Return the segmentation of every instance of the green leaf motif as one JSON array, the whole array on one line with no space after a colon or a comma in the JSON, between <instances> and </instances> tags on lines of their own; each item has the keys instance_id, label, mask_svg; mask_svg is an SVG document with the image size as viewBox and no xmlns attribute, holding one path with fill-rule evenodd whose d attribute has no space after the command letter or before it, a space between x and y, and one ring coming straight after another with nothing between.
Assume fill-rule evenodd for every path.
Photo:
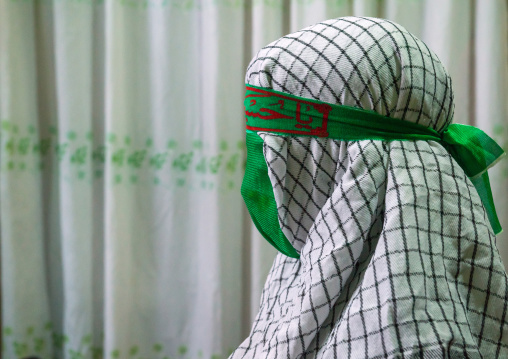
<instances>
[{"instance_id":1,"label":"green leaf motif","mask_svg":"<svg viewBox=\"0 0 508 359\"><path fill-rule=\"evenodd\" d=\"M73 131L69 131L67 134L67 136L68 140L73 141L71 140L75 140L77 136L75 132Z\"/></svg>"},{"instance_id":2,"label":"green leaf motif","mask_svg":"<svg viewBox=\"0 0 508 359\"><path fill-rule=\"evenodd\" d=\"M206 173L207 168L206 165L206 159L204 156L198 163L195 169L197 170L195 171L202 173Z\"/></svg>"},{"instance_id":3,"label":"green leaf motif","mask_svg":"<svg viewBox=\"0 0 508 359\"><path fill-rule=\"evenodd\" d=\"M99 147L98 147L93 151L92 156L93 160L98 162L103 163L105 162L105 154L106 148L105 146L101 146Z\"/></svg>"},{"instance_id":4,"label":"green leaf motif","mask_svg":"<svg viewBox=\"0 0 508 359\"><path fill-rule=\"evenodd\" d=\"M142 150L140 151L136 151L129 156L127 162L130 165L135 168L140 168L143 162L147 151L146 150Z\"/></svg>"},{"instance_id":5,"label":"green leaf motif","mask_svg":"<svg viewBox=\"0 0 508 359\"><path fill-rule=\"evenodd\" d=\"M150 165L154 166L157 169L161 169L166 161L167 155L169 153L165 152L164 153L160 153L155 155L151 157L150 161Z\"/></svg>"},{"instance_id":6,"label":"green leaf motif","mask_svg":"<svg viewBox=\"0 0 508 359\"><path fill-rule=\"evenodd\" d=\"M34 338L34 348L37 353L39 353L43 350L45 346L45 342L44 338L40 338Z\"/></svg>"},{"instance_id":7,"label":"green leaf motif","mask_svg":"<svg viewBox=\"0 0 508 359\"><path fill-rule=\"evenodd\" d=\"M138 346L134 346L130 348L129 354L132 356L136 355L138 353L139 349L139 347Z\"/></svg>"},{"instance_id":8,"label":"green leaf motif","mask_svg":"<svg viewBox=\"0 0 508 359\"><path fill-rule=\"evenodd\" d=\"M28 350L28 346L26 343L22 343L14 341L13 343L15 354L18 356L22 356L26 355Z\"/></svg>"},{"instance_id":9,"label":"green leaf motif","mask_svg":"<svg viewBox=\"0 0 508 359\"><path fill-rule=\"evenodd\" d=\"M55 152L57 153L58 159L59 161L63 161L62 160L65 155L66 150L67 150L68 145L67 143L63 143L61 144L57 144L55 148Z\"/></svg>"},{"instance_id":10,"label":"green leaf motif","mask_svg":"<svg viewBox=\"0 0 508 359\"><path fill-rule=\"evenodd\" d=\"M155 345L154 343L153 350L156 352L161 352L163 348L163 347L160 343L156 343Z\"/></svg>"},{"instance_id":11,"label":"green leaf motif","mask_svg":"<svg viewBox=\"0 0 508 359\"><path fill-rule=\"evenodd\" d=\"M22 155L26 155L28 152L29 147L30 143L30 138L26 137L21 139L20 138L18 145L18 152Z\"/></svg>"},{"instance_id":12,"label":"green leaf motif","mask_svg":"<svg viewBox=\"0 0 508 359\"><path fill-rule=\"evenodd\" d=\"M31 326L27 328L27 335L30 336L34 333L34 328L35 327Z\"/></svg>"},{"instance_id":13,"label":"green leaf motif","mask_svg":"<svg viewBox=\"0 0 508 359\"><path fill-rule=\"evenodd\" d=\"M83 337L81 342L85 345L89 345L92 341L92 336L89 334Z\"/></svg>"},{"instance_id":14,"label":"green leaf motif","mask_svg":"<svg viewBox=\"0 0 508 359\"><path fill-rule=\"evenodd\" d=\"M194 153L192 152L187 153L189 154L182 154L176 158L173 162L173 167L174 167L183 171L186 171L191 163L193 158Z\"/></svg>"},{"instance_id":15,"label":"green leaf motif","mask_svg":"<svg viewBox=\"0 0 508 359\"><path fill-rule=\"evenodd\" d=\"M87 154L88 149L87 146L83 146L78 148L77 148L71 157L71 162L76 164L80 165L84 164L86 160Z\"/></svg>"},{"instance_id":16,"label":"green leaf motif","mask_svg":"<svg viewBox=\"0 0 508 359\"><path fill-rule=\"evenodd\" d=\"M116 140L116 135L113 133L109 133L107 136L107 141L110 143L114 143Z\"/></svg>"},{"instance_id":17,"label":"green leaf motif","mask_svg":"<svg viewBox=\"0 0 508 359\"><path fill-rule=\"evenodd\" d=\"M53 343L54 346L59 349L62 349L65 341L65 336L57 333L53 333L52 335Z\"/></svg>"},{"instance_id":18,"label":"green leaf motif","mask_svg":"<svg viewBox=\"0 0 508 359\"><path fill-rule=\"evenodd\" d=\"M103 359L103 348L101 347L93 347L92 350L92 358L95 359Z\"/></svg>"},{"instance_id":19,"label":"green leaf motif","mask_svg":"<svg viewBox=\"0 0 508 359\"><path fill-rule=\"evenodd\" d=\"M42 155L46 155L50 149L51 147L51 138L44 138L46 139L41 139L39 144L35 144L33 147L33 152L38 152Z\"/></svg>"},{"instance_id":20,"label":"green leaf motif","mask_svg":"<svg viewBox=\"0 0 508 359\"><path fill-rule=\"evenodd\" d=\"M181 345L178 349L178 353L181 355L183 355L187 353L188 349L185 345Z\"/></svg>"},{"instance_id":21,"label":"green leaf motif","mask_svg":"<svg viewBox=\"0 0 508 359\"><path fill-rule=\"evenodd\" d=\"M13 332L12 328L8 327L5 327L4 330L4 334L7 336L12 335Z\"/></svg>"},{"instance_id":22,"label":"green leaf motif","mask_svg":"<svg viewBox=\"0 0 508 359\"><path fill-rule=\"evenodd\" d=\"M223 155L221 154L211 158L210 163L210 169L211 173L217 173L220 167Z\"/></svg>"},{"instance_id":23,"label":"green leaf motif","mask_svg":"<svg viewBox=\"0 0 508 359\"><path fill-rule=\"evenodd\" d=\"M124 149L120 149L113 153L112 160L113 163L119 167L123 166L124 160L125 151Z\"/></svg>"},{"instance_id":24,"label":"green leaf motif","mask_svg":"<svg viewBox=\"0 0 508 359\"><path fill-rule=\"evenodd\" d=\"M6 150L10 155L14 154L15 148L15 144L13 139L11 139L7 141L5 146Z\"/></svg>"},{"instance_id":25,"label":"green leaf motif","mask_svg":"<svg viewBox=\"0 0 508 359\"><path fill-rule=\"evenodd\" d=\"M11 127L11 123L9 121L5 120L3 120L1 124L1 129L5 131L10 131Z\"/></svg>"},{"instance_id":26,"label":"green leaf motif","mask_svg":"<svg viewBox=\"0 0 508 359\"><path fill-rule=\"evenodd\" d=\"M117 349L116 349L112 351L111 356L114 358L119 358L120 356L120 351Z\"/></svg>"},{"instance_id":27,"label":"green leaf motif","mask_svg":"<svg viewBox=\"0 0 508 359\"><path fill-rule=\"evenodd\" d=\"M236 171L239 160L239 154L235 154L227 161L226 165L226 169L227 171L232 173Z\"/></svg>"},{"instance_id":28,"label":"green leaf motif","mask_svg":"<svg viewBox=\"0 0 508 359\"><path fill-rule=\"evenodd\" d=\"M71 359L83 359L86 357L80 352L75 350L69 349L69 352L68 350Z\"/></svg>"}]
</instances>

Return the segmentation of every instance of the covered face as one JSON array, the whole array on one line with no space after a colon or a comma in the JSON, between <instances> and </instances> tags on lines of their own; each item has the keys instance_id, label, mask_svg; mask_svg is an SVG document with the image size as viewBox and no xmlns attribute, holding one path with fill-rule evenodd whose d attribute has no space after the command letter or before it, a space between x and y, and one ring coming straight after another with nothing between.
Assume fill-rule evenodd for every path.
<instances>
[{"instance_id":1,"label":"covered face","mask_svg":"<svg viewBox=\"0 0 508 359\"><path fill-rule=\"evenodd\" d=\"M252 134L248 156L266 169L273 203L266 199L264 219L254 220L260 230L280 251L270 272L263 292L260 309L249 336L233 354L231 358L388 358L394 357L471 358L508 356L507 309L507 277L495 244L495 235L477 190L463 169L440 142L429 140L340 140L295 133L275 133L261 130ZM249 65L246 76L247 85L336 105L351 106L419 125L440 132L452 122L454 105L451 79L437 57L425 44L399 25L383 19L346 17L326 21L286 36L261 49ZM297 123L301 131L314 130L308 116ZM244 182L254 181L246 171Z\"/></svg>"}]
</instances>

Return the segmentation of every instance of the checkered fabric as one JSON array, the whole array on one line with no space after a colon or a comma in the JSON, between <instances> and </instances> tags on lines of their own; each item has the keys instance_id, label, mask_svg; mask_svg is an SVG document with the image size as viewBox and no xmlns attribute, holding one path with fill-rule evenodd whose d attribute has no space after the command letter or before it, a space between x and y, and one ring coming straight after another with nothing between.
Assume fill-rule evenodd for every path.
<instances>
[{"instance_id":1,"label":"checkered fabric","mask_svg":"<svg viewBox=\"0 0 508 359\"><path fill-rule=\"evenodd\" d=\"M260 133L264 141L264 154L277 203L280 227L301 257L297 260L278 253L266 281L259 309L250 334L232 354L230 359L251 358L508 358L507 278L485 210L475 188L462 169L439 143L432 141L387 141L381 140L339 141L326 138L294 137ZM346 17L322 22L281 38L260 50L247 68L246 83L321 101L358 107L441 130L453 118L453 96L450 77L437 57L425 44L399 25L384 19Z\"/></svg>"}]
</instances>

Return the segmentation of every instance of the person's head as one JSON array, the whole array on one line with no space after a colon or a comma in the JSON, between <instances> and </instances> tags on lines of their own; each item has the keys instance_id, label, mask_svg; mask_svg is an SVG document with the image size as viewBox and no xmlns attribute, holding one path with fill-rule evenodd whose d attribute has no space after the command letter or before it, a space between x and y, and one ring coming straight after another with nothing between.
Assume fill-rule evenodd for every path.
<instances>
[{"instance_id":1,"label":"person's head","mask_svg":"<svg viewBox=\"0 0 508 359\"><path fill-rule=\"evenodd\" d=\"M325 21L285 36L262 48L250 62L245 77L245 84L331 104L348 106L374 111L378 114L422 125L440 131L452 121L454 106L451 79L436 55L421 41L399 25L387 20L375 18L346 17ZM258 212L268 212L255 221L267 239L285 254L296 256L301 251L318 216L334 194L340 196L341 191L347 191L344 186L355 187L349 195L365 186L368 195L358 193L359 199L367 204L371 217L383 207L390 162L396 161L397 166L409 150L413 158L415 149L402 150L403 145L391 145L384 141L343 141L294 135L282 136L260 131L257 149L248 145L251 159L254 152L263 153L271 183L268 190L273 192L278 220L272 217L271 225L260 225L270 212L264 204ZM435 169L436 163L426 146L421 151L429 169ZM244 184L254 177L248 166ZM279 242L286 242L286 249L280 247ZM280 110L280 103L270 111ZM301 122L310 129L315 122L309 124ZM363 225L352 224L357 229ZM331 205L329 210L337 211Z\"/></svg>"}]
</instances>

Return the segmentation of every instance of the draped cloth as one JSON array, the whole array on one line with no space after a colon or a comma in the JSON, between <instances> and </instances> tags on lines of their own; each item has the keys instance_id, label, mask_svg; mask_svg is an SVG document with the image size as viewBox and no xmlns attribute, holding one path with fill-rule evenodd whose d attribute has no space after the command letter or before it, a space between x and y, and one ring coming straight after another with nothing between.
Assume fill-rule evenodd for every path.
<instances>
[{"instance_id":1,"label":"draped cloth","mask_svg":"<svg viewBox=\"0 0 508 359\"><path fill-rule=\"evenodd\" d=\"M463 170L442 145L435 141L360 140L342 141L325 138L286 136L259 132L277 207L278 219L282 231L300 257L290 258L281 253L277 255L264 286L259 310L249 335L231 355L230 359L245 358L491 358L508 356L507 309L508 304L507 277L496 246L494 233L476 189ZM420 40L396 23L376 18L345 17L322 22L276 40L259 51L247 68L246 83L320 101L372 110L380 114L423 125L438 131L449 125L453 118L454 106L451 78L436 55Z\"/></svg>"}]
</instances>

